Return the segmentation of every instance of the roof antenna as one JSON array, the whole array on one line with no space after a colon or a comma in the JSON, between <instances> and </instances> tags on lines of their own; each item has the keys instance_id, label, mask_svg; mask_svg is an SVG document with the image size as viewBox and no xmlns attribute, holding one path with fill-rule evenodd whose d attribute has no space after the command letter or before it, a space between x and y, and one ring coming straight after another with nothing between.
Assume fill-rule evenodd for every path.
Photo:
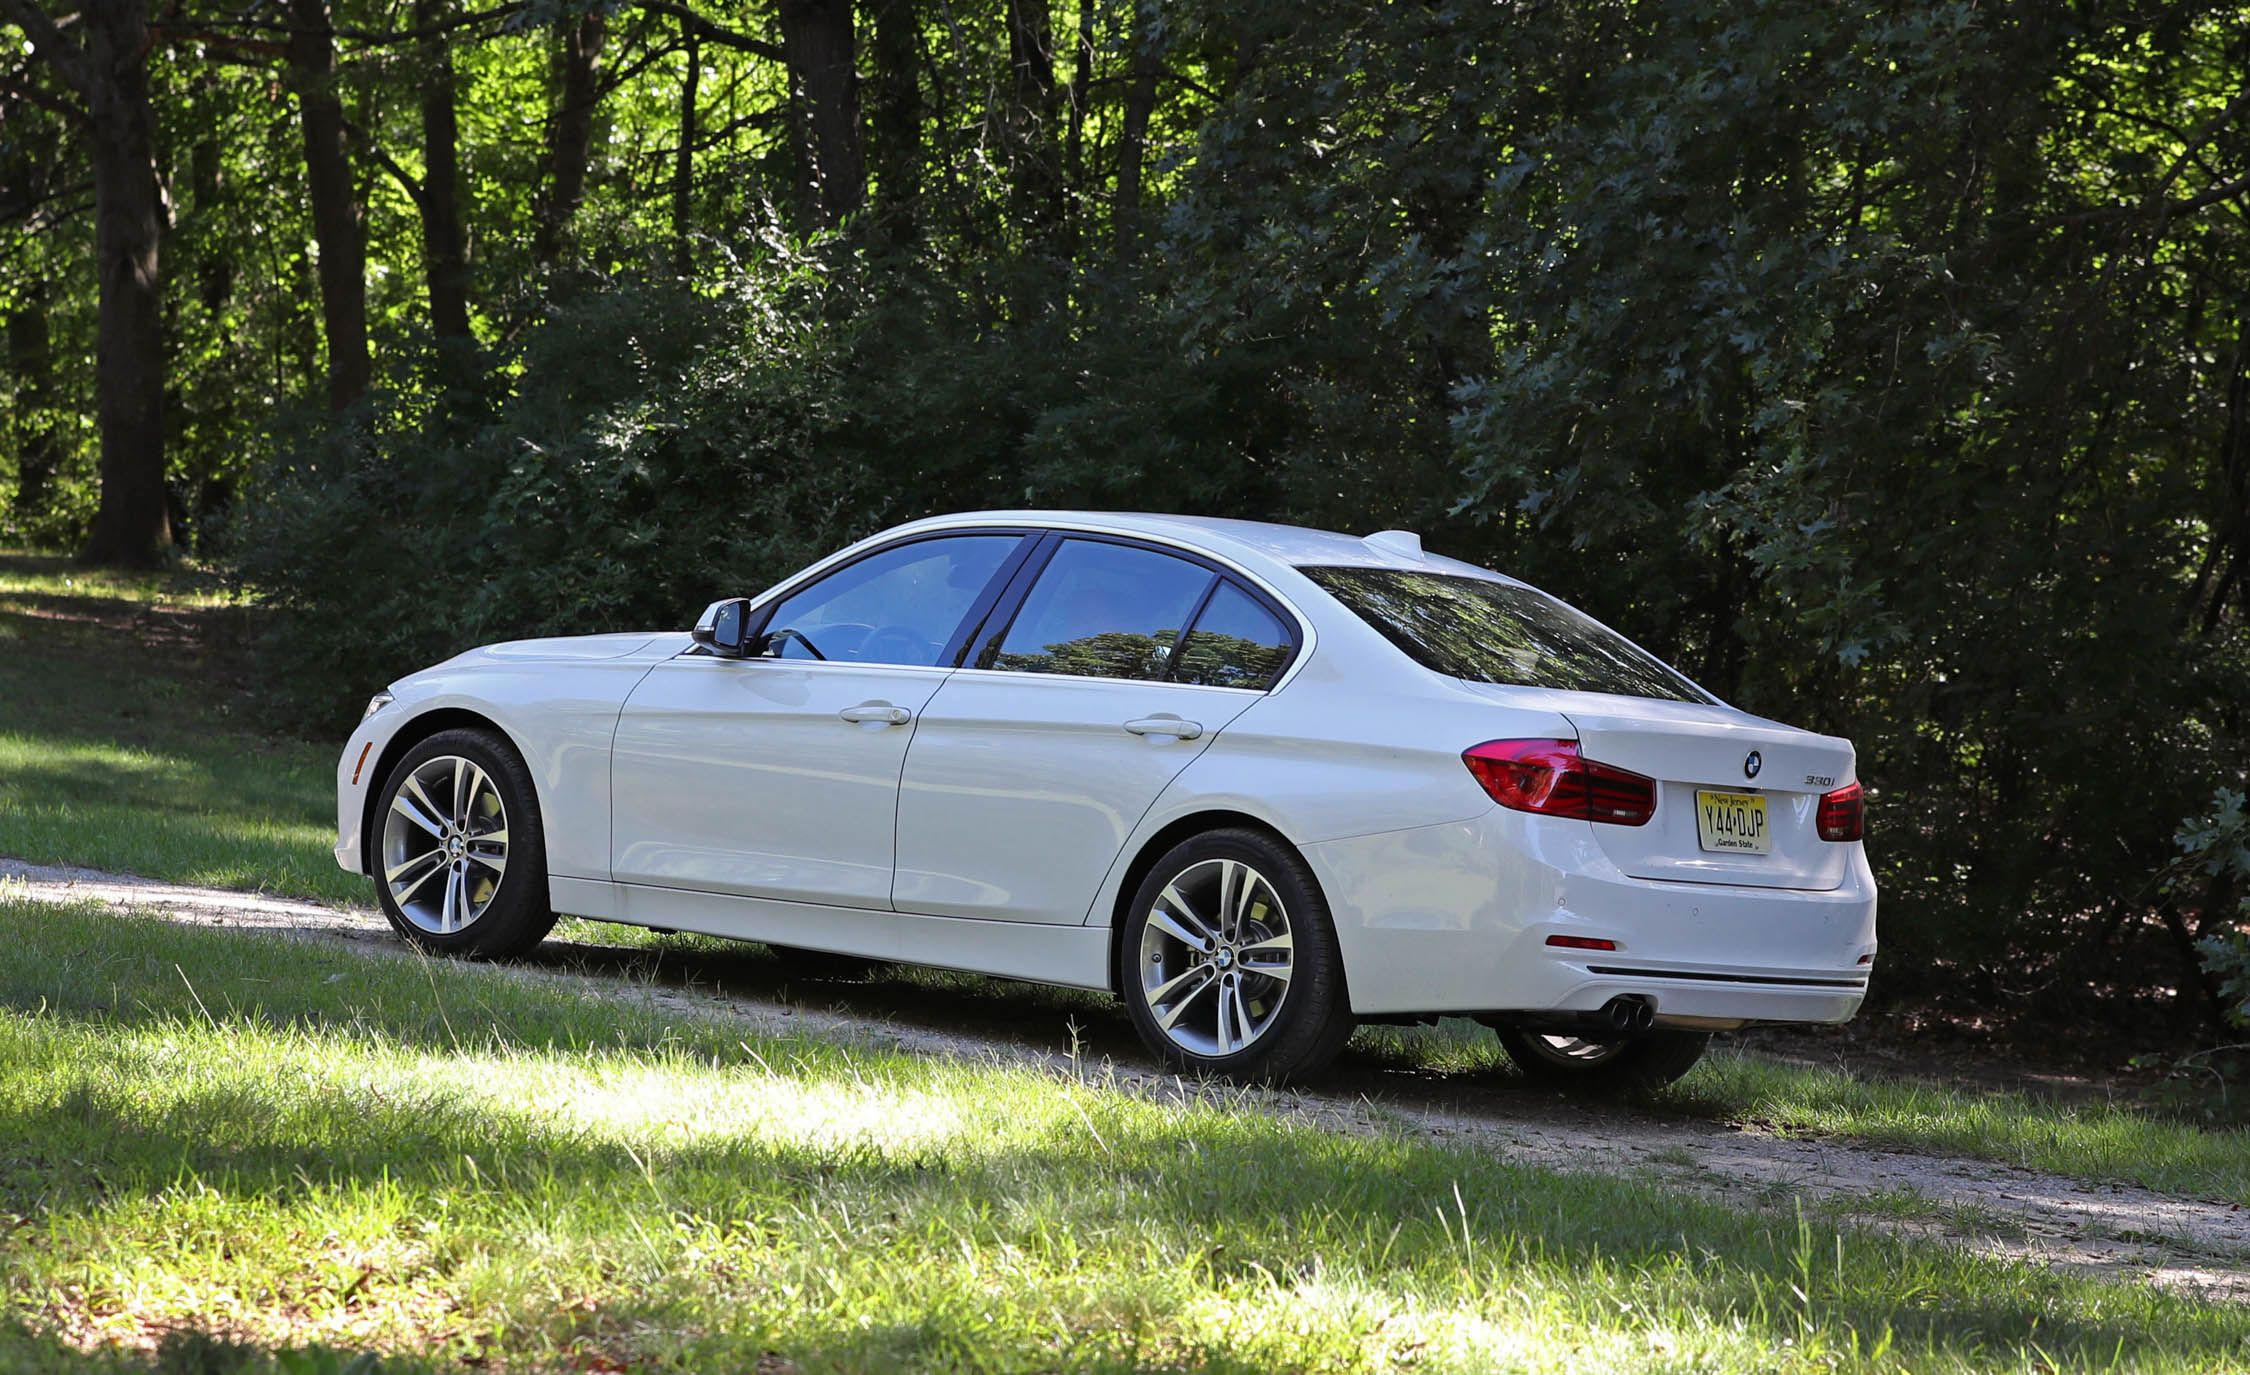
<instances>
[{"instance_id":1,"label":"roof antenna","mask_svg":"<svg viewBox=\"0 0 2250 1375\"><path fill-rule=\"evenodd\" d=\"M1384 530L1364 537L1362 543L1378 551L1419 559L1425 556L1420 536L1414 532L1401 530Z\"/></svg>"}]
</instances>

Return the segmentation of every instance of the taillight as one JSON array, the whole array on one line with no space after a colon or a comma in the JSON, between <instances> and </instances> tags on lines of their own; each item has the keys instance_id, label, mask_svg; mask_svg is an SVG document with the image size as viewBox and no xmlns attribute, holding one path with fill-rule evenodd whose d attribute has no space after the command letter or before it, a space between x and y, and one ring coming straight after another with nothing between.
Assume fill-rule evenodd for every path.
<instances>
[{"instance_id":1,"label":"taillight","mask_svg":"<svg viewBox=\"0 0 2250 1375\"><path fill-rule=\"evenodd\" d=\"M1864 804L1862 787L1857 782L1824 794L1820 799L1816 819L1818 835L1825 841L1848 842L1862 840L1864 830Z\"/></svg>"},{"instance_id":2,"label":"taillight","mask_svg":"<svg viewBox=\"0 0 2250 1375\"><path fill-rule=\"evenodd\" d=\"M1642 825L1652 817L1657 802L1653 779L1581 757L1576 740L1521 739L1485 742L1464 752L1463 760L1485 791L1498 803L1515 810L1628 826Z\"/></svg>"},{"instance_id":3,"label":"taillight","mask_svg":"<svg viewBox=\"0 0 2250 1375\"><path fill-rule=\"evenodd\" d=\"M1549 947L1611 952L1617 951L1617 943L1611 939L1555 934L1546 937L1544 944Z\"/></svg>"}]
</instances>

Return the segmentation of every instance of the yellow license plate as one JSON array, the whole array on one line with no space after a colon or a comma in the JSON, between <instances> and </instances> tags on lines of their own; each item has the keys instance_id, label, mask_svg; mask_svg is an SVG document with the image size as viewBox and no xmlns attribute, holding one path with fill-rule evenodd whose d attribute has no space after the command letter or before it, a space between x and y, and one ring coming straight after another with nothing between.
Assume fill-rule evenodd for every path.
<instances>
[{"instance_id":1,"label":"yellow license plate","mask_svg":"<svg viewBox=\"0 0 2250 1375\"><path fill-rule=\"evenodd\" d=\"M1771 837L1768 823L1767 800L1763 795L1704 790L1698 790L1696 795L1699 842L1702 849L1709 852L1767 854L1771 853Z\"/></svg>"}]
</instances>

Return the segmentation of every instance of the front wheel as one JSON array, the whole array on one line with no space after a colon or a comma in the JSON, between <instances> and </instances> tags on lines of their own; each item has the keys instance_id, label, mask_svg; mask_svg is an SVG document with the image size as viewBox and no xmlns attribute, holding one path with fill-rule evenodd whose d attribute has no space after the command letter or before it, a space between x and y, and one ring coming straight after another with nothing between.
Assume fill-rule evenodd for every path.
<instances>
[{"instance_id":1,"label":"front wheel","mask_svg":"<svg viewBox=\"0 0 2250 1375\"><path fill-rule=\"evenodd\" d=\"M508 742L484 730L458 729L440 732L412 747L384 779L374 832L378 843L374 873L379 900L392 926L409 942L431 953L499 957L523 954L537 946L556 922L548 900L542 823L528 770Z\"/></svg>"},{"instance_id":2,"label":"front wheel","mask_svg":"<svg viewBox=\"0 0 2250 1375\"><path fill-rule=\"evenodd\" d=\"M1353 1029L1342 964L1326 904L1304 860L1277 838L1260 831L1234 827L1193 837L1164 854L1134 895L1119 946L1119 987L1143 1042L1174 1070L1272 1082L1303 1078L1323 1068L1342 1047Z\"/></svg>"},{"instance_id":3,"label":"front wheel","mask_svg":"<svg viewBox=\"0 0 2250 1375\"><path fill-rule=\"evenodd\" d=\"M1665 1087L1685 1075L1702 1057L1710 1039L1707 1033L1656 1029L1622 1041L1594 1041L1563 1035L1545 1035L1503 1026L1495 1029L1504 1051L1527 1079L1544 1086L1590 1093L1647 1093Z\"/></svg>"}]
</instances>

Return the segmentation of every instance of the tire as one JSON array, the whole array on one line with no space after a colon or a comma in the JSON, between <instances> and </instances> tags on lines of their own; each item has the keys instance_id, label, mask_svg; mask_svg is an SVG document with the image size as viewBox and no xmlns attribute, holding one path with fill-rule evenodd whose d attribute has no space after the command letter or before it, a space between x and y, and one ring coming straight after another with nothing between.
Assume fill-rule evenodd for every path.
<instances>
[{"instance_id":1,"label":"tire","mask_svg":"<svg viewBox=\"0 0 2250 1375\"><path fill-rule=\"evenodd\" d=\"M1495 1032L1508 1057L1529 1081L1547 1087L1589 1094L1642 1094L1654 1092L1680 1079L1702 1058L1710 1039L1708 1033L1655 1029L1623 1042L1599 1043L1566 1036L1544 1035L1501 1026Z\"/></svg>"},{"instance_id":2,"label":"tire","mask_svg":"<svg viewBox=\"0 0 2250 1375\"><path fill-rule=\"evenodd\" d=\"M529 771L508 741L487 730L455 729L439 732L411 748L385 777L369 831L375 850L371 867L379 902L394 929L411 944L432 954L500 958L526 954L543 940L557 920L549 904L543 825Z\"/></svg>"},{"instance_id":3,"label":"tire","mask_svg":"<svg viewBox=\"0 0 2250 1375\"><path fill-rule=\"evenodd\" d=\"M1293 850L1271 834L1243 827L1204 832L1177 845L1157 862L1131 899L1118 947L1117 983L1139 1037L1167 1066L1179 1072L1275 1083L1309 1078L1331 1062L1353 1030L1344 972L1328 907L1309 868Z\"/></svg>"}]
</instances>

